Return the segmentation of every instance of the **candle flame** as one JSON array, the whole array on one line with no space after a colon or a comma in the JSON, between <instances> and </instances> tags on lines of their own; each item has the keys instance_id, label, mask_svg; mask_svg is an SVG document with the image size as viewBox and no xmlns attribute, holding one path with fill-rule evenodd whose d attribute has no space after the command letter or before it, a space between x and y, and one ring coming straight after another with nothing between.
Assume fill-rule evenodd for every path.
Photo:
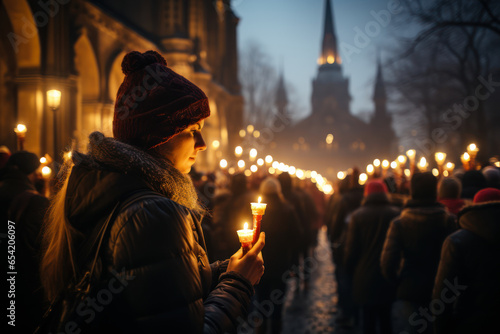
<instances>
[{"instance_id":1,"label":"candle flame","mask_svg":"<svg viewBox=\"0 0 500 334\"><path fill-rule=\"evenodd\" d=\"M261 197L259 195L258 199L258 203L261 203Z\"/></svg>"},{"instance_id":2,"label":"candle flame","mask_svg":"<svg viewBox=\"0 0 500 334\"><path fill-rule=\"evenodd\" d=\"M247 230L248 228L248 224L246 221L244 224L244 230Z\"/></svg>"}]
</instances>

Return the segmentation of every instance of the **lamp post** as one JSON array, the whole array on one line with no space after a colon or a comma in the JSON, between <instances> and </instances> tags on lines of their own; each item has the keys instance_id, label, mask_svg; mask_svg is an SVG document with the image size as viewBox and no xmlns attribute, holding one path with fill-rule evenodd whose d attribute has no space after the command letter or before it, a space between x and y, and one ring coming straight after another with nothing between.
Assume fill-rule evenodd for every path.
<instances>
[{"instance_id":1,"label":"lamp post","mask_svg":"<svg viewBox=\"0 0 500 334\"><path fill-rule=\"evenodd\" d=\"M53 89L54 90L48 90L47 93L47 105L52 109L53 113L53 140L54 158L56 161L58 156L57 151L58 153L57 146L57 122L56 111L59 109L61 100L61 91Z\"/></svg>"},{"instance_id":2,"label":"lamp post","mask_svg":"<svg viewBox=\"0 0 500 334\"><path fill-rule=\"evenodd\" d=\"M26 126L23 124L18 124L14 131L16 133L18 141L18 150L22 151L23 149L24 151L24 142L27 130Z\"/></svg>"}]
</instances>

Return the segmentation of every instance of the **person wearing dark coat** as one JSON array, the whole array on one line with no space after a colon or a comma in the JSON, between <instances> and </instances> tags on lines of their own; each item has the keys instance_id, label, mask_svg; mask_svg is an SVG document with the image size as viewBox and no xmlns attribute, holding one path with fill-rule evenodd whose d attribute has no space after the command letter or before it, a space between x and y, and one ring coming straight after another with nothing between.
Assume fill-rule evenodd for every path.
<instances>
[{"instance_id":1,"label":"person wearing dark coat","mask_svg":"<svg viewBox=\"0 0 500 334\"><path fill-rule=\"evenodd\" d=\"M395 286L385 279L382 275L380 267L380 257L389 225L393 218L399 215L399 208L392 206L388 198L388 191L384 182L379 180L372 180L365 185L364 196L362 206L353 212L347 229L345 253L345 264L347 272L353 277L352 292L354 302L361 307L363 333L377 333L377 327L380 333L388 334L392 333L391 326L391 308L395 293Z\"/></svg>"},{"instance_id":2,"label":"person wearing dark coat","mask_svg":"<svg viewBox=\"0 0 500 334\"><path fill-rule=\"evenodd\" d=\"M500 190L492 188L487 188L478 192L474 198L474 204L463 209L459 214L459 220L460 230L448 236L443 245L438 271L435 281L433 295L436 305L434 326L436 334L492 333L498 326L498 318L500 311Z\"/></svg>"},{"instance_id":3,"label":"person wearing dark coat","mask_svg":"<svg viewBox=\"0 0 500 334\"><path fill-rule=\"evenodd\" d=\"M339 314L336 318L336 322L340 327L349 328L354 326L358 312L352 300L351 292L352 288L352 278L346 271L344 264L345 238L348 224L350 220L350 215L360 206L363 199L363 188L359 185L357 175L349 174L339 183L339 190L340 196L334 196L331 202L326 223L328 228L328 234L331 244L333 261L335 265L335 275L337 283L338 297Z\"/></svg>"},{"instance_id":4,"label":"person wearing dark coat","mask_svg":"<svg viewBox=\"0 0 500 334\"><path fill-rule=\"evenodd\" d=\"M299 268L299 259L301 255L305 258L307 255L309 246L311 245L312 223L311 219L306 210L306 203L305 196L303 197L301 192L297 191L293 186L291 177L288 172L284 172L277 176L280 183L283 196L293 207L295 210L302 228L303 233L298 241L299 242L298 246L294 248L293 255L293 262L296 267ZM304 273L297 272L299 277L304 277Z\"/></svg>"},{"instance_id":5,"label":"person wearing dark coat","mask_svg":"<svg viewBox=\"0 0 500 334\"><path fill-rule=\"evenodd\" d=\"M420 309L428 309L431 301L432 291L439 261L442 243L448 235L456 230L455 218L450 215L443 205L437 202L437 179L430 172L416 173L412 176L410 189L412 198L407 202L400 215L392 221L388 231L381 256L381 264L382 274L388 279L397 283L396 301L393 306L394 332L399 333L403 331L410 333L430 333L432 326L421 313Z\"/></svg>"},{"instance_id":6,"label":"person wearing dark coat","mask_svg":"<svg viewBox=\"0 0 500 334\"><path fill-rule=\"evenodd\" d=\"M242 229L245 222L249 222L250 227L252 222L252 215L249 203L258 201L253 192L248 189L247 178L243 173L237 173L232 176L230 182L230 188L228 193L224 193L218 196L215 200L213 222L214 220L214 245L217 258L226 258L232 254L240 245L239 240L234 231Z\"/></svg>"},{"instance_id":7,"label":"person wearing dark coat","mask_svg":"<svg viewBox=\"0 0 500 334\"><path fill-rule=\"evenodd\" d=\"M271 177L267 177L260 185L259 191L262 196L262 202L267 203L265 214L262 218L261 227L266 234L266 240L267 244L264 253L266 257L266 270L257 289L260 302L274 300L272 294L279 291L283 297L286 292L286 283L287 275L292 267L293 263L293 251L302 237L302 228L295 210L283 197L279 181ZM264 319L263 323L259 328L258 333L265 333L268 325L271 329L271 333L276 334L281 333L282 325L282 317L283 303L273 303L272 313L268 315L264 314Z\"/></svg>"},{"instance_id":8,"label":"person wearing dark coat","mask_svg":"<svg viewBox=\"0 0 500 334\"><path fill-rule=\"evenodd\" d=\"M46 251L42 263L42 278L48 299L52 301L61 295L66 301L70 283L78 283L93 261L93 256L81 256L87 250L86 241L92 241L101 224L110 219L97 260L97 271L91 281L97 292L91 291L87 304L80 304L76 312L83 320L76 329L72 323L61 323L62 331L70 326L72 332L111 333L235 333L241 321L247 321L247 312L254 289L264 271L261 251L264 245L264 233L245 256L241 248L227 261L208 262L201 224L202 211L191 179L187 176L199 153L206 148L201 132L210 111L207 97L198 87L168 67L163 57L155 51L140 52L132 51L123 58L122 67L125 77L118 92L113 125L114 138L105 137L102 133L95 132L90 135L87 155L75 150L62 171L66 176L61 189L53 200L44 241Z\"/></svg>"},{"instance_id":9,"label":"person wearing dark coat","mask_svg":"<svg viewBox=\"0 0 500 334\"><path fill-rule=\"evenodd\" d=\"M33 332L41 321L45 305L39 272L39 263L41 259L41 232L43 224L43 220L49 206L49 200L37 192L34 184L38 167L40 163L36 154L25 151L20 151L12 154L9 158L0 178L0 199L1 215L3 219L2 233L7 234L8 223L15 233L15 244L13 249L15 253L15 268L17 273L16 284L16 310L17 316L16 329L22 332ZM7 246L4 253L7 254Z\"/></svg>"},{"instance_id":10,"label":"person wearing dark coat","mask_svg":"<svg viewBox=\"0 0 500 334\"><path fill-rule=\"evenodd\" d=\"M485 177L481 171L475 170L469 170L464 173L461 180L462 182L462 189L461 198L464 199L470 200L472 201L476 193L482 189L487 188L487 181Z\"/></svg>"}]
</instances>

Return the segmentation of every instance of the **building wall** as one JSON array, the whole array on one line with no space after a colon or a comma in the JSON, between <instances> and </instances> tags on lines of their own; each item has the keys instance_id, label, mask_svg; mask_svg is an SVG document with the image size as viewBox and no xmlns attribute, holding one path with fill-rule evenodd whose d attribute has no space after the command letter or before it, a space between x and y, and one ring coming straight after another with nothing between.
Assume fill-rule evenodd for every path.
<instances>
[{"instance_id":1,"label":"building wall","mask_svg":"<svg viewBox=\"0 0 500 334\"><path fill-rule=\"evenodd\" d=\"M213 116L206 121L207 131L205 138L208 145L216 139L222 144L218 151L225 151L233 138L228 132L241 127L242 100L237 87L237 73L219 82L220 63L214 60L236 57L236 23L225 19L232 11L220 16L210 0L210 6L203 0L184 1L170 0L143 1L139 7L136 1L99 1L100 7L89 1L78 0L53 2L59 6L44 7L42 2L27 0L3 0L0 6L0 33L2 37L0 55L0 113L1 119L0 144L5 144L15 151L16 138L13 130L17 123L24 123L28 129L24 148L40 155L47 153L60 157L62 151L74 148L85 150L88 135L97 129L111 136L114 99L119 86L124 76L121 71L121 61L126 52L133 50L144 51L152 49L157 50L164 55L170 67L191 80L206 92L214 111ZM59 89L62 93L61 106L55 113L47 107L46 94L47 89ZM217 151L207 151L204 158L196 165L201 169L212 169L217 163ZM168 22L168 8L179 8L181 14L173 25ZM151 30L156 26L154 22L163 24L159 33ZM178 27L186 33L181 34L171 33ZM237 64L237 59L230 59L230 64ZM196 64L201 64L203 70L199 70ZM228 88L224 83L232 83Z\"/></svg>"}]
</instances>

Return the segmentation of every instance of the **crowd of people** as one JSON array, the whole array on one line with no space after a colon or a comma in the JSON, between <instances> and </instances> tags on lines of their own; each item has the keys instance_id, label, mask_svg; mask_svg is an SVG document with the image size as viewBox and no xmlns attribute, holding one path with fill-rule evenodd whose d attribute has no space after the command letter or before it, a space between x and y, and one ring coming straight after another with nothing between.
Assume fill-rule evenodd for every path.
<instances>
[{"instance_id":1,"label":"crowd of people","mask_svg":"<svg viewBox=\"0 0 500 334\"><path fill-rule=\"evenodd\" d=\"M309 179L301 180L285 172L274 175L256 173L249 177L239 173L232 175L222 172L203 174L192 168L198 154L207 148L202 136L204 121L210 114L208 99L199 88L167 67L165 60L155 51L127 53L121 65L126 78L118 91L112 139L98 132L91 134L87 153L75 151L61 168L56 193L47 200L43 187L48 185L39 176L40 160L34 153L23 151L11 153L6 147L0 147L0 213L5 220L16 223L17 285L17 328L24 332L61 332L70 328L93 333L136 333L165 331L179 333L230 333L250 327L258 333L280 333L282 329L283 300L289 279L298 279L307 293L310 274L303 268L304 259L313 255L319 229L326 224L334 262L338 296L337 326L345 329L361 328L364 333L460 333L485 332L490 329L500 311L500 170L493 166L457 173L449 177L437 177L429 172L416 172L411 176L407 193L397 193L389 178L373 177L362 186L356 168L335 186L335 192L327 198ZM260 197L267 206L259 239L247 254L243 253L236 232L253 219L249 205ZM135 89L148 80L151 70L159 74L160 81L149 85L145 96L134 96Z\"/></svg>"},{"instance_id":2,"label":"crowd of people","mask_svg":"<svg viewBox=\"0 0 500 334\"><path fill-rule=\"evenodd\" d=\"M452 177L437 178L430 172L418 172L412 175L409 186L409 194L390 192L392 181L387 179L371 179L362 188L356 180L356 171L340 182L337 193L330 198L325 215L336 269L340 313L336 323L343 328L361 327L364 333L446 333L486 332L494 326L494 314L500 314L500 288L497 283L500 278L500 180L500 169L489 165L481 170L459 171Z\"/></svg>"}]
</instances>

